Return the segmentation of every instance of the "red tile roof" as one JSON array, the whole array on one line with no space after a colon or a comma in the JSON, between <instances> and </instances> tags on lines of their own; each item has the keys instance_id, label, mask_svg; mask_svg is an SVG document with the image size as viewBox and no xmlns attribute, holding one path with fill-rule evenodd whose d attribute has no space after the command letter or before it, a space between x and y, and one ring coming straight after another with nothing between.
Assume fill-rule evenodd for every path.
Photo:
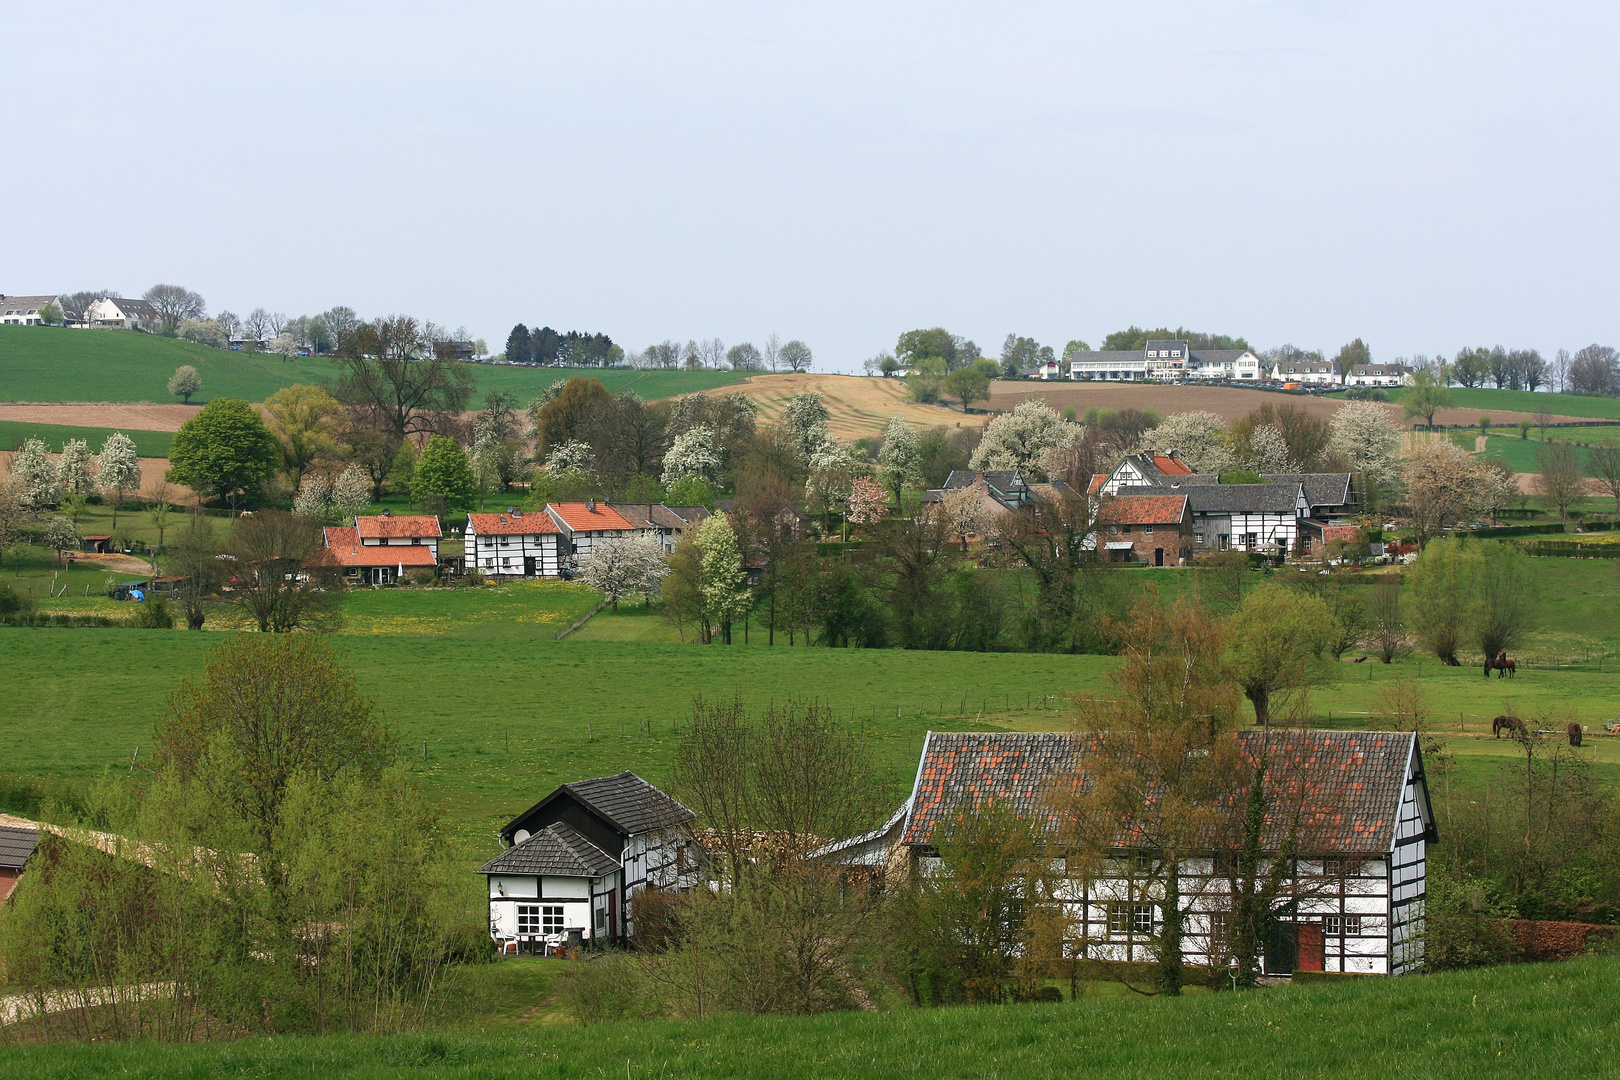
<instances>
[{"instance_id":1,"label":"red tile roof","mask_svg":"<svg viewBox=\"0 0 1620 1080\"><path fill-rule=\"evenodd\" d=\"M548 504L547 510L574 532L583 532L613 530L629 531L634 529L633 525L614 510L599 501L592 509L584 502Z\"/></svg>"},{"instance_id":2,"label":"red tile roof","mask_svg":"<svg viewBox=\"0 0 1620 1080\"><path fill-rule=\"evenodd\" d=\"M1191 475L1194 471L1177 457L1171 457L1167 455L1153 454L1152 462L1162 475Z\"/></svg>"},{"instance_id":3,"label":"red tile roof","mask_svg":"<svg viewBox=\"0 0 1620 1080\"><path fill-rule=\"evenodd\" d=\"M1415 751L1412 733L1248 730L1237 733L1243 778L1251 777L1257 751L1265 744L1267 753L1266 784L1276 798L1264 827L1263 846L1275 851L1290 828L1298 828L1301 851L1378 853L1390 849L1404 791L1408 760ZM1039 816L1048 830L1058 826L1052 798L1064 786L1084 785L1087 755L1100 750L1094 736L1063 733L929 733L902 841L908 844L932 843L935 828L962 807L1002 800L1019 816ZM1247 778L1216 800L1229 810L1247 802ZM1128 824L1116 839L1121 847L1134 846L1134 824Z\"/></svg>"},{"instance_id":4,"label":"red tile roof","mask_svg":"<svg viewBox=\"0 0 1620 1080\"><path fill-rule=\"evenodd\" d=\"M476 535L532 535L549 533L558 534L561 530L545 511L519 511L514 513L469 513L468 518L468 529Z\"/></svg>"},{"instance_id":5,"label":"red tile roof","mask_svg":"<svg viewBox=\"0 0 1620 1080\"><path fill-rule=\"evenodd\" d=\"M356 529L359 537L364 539L413 537L438 538L442 536L439 518L435 515L372 515L356 517Z\"/></svg>"},{"instance_id":6,"label":"red tile roof","mask_svg":"<svg viewBox=\"0 0 1620 1080\"><path fill-rule=\"evenodd\" d=\"M1099 492L1108 479L1109 474L1101 473L1097 473L1092 475L1088 488L1088 494L1095 494Z\"/></svg>"},{"instance_id":7,"label":"red tile roof","mask_svg":"<svg viewBox=\"0 0 1620 1080\"><path fill-rule=\"evenodd\" d=\"M1106 524L1163 524L1178 525L1185 519L1187 496L1120 495L1104 502L1100 514L1100 520Z\"/></svg>"},{"instance_id":8,"label":"red tile roof","mask_svg":"<svg viewBox=\"0 0 1620 1080\"><path fill-rule=\"evenodd\" d=\"M342 567L407 566L435 567L436 561L431 547L417 545L397 546L361 545L356 527L329 527L324 529L325 546L312 558L311 562L332 563Z\"/></svg>"}]
</instances>

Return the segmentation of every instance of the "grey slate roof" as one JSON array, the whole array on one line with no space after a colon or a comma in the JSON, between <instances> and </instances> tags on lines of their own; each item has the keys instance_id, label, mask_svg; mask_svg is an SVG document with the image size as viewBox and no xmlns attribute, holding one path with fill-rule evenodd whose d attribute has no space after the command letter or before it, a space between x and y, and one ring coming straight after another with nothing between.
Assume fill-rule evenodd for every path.
<instances>
[{"instance_id":1,"label":"grey slate roof","mask_svg":"<svg viewBox=\"0 0 1620 1080\"><path fill-rule=\"evenodd\" d=\"M613 776L571 783L564 787L628 835L683 824L696 818L694 812L629 770Z\"/></svg>"},{"instance_id":2,"label":"grey slate roof","mask_svg":"<svg viewBox=\"0 0 1620 1080\"><path fill-rule=\"evenodd\" d=\"M37 830L33 829L5 826L0 828L0 867L21 870L36 848L38 840Z\"/></svg>"},{"instance_id":3,"label":"grey slate roof","mask_svg":"<svg viewBox=\"0 0 1620 1080\"><path fill-rule=\"evenodd\" d=\"M1266 783L1279 794L1263 835L1263 845L1275 851L1297 808L1300 818L1302 851L1376 854L1390 849L1404 791L1407 763L1416 750L1412 733L1324 731L1244 731L1237 733L1242 758L1252 765L1264 739L1269 739ZM1020 816L1043 815L1048 830L1057 824L1046 798L1060 785L1082 785L1086 754L1097 749L1093 736L1075 733L928 733L902 842L914 845L933 843L936 828L959 808L991 801L1005 802ZM1248 795L1245 782L1221 798L1227 808L1242 806Z\"/></svg>"},{"instance_id":4,"label":"grey slate roof","mask_svg":"<svg viewBox=\"0 0 1620 1080\"><path fill-rule=\"evenodd\" d=\"M1093 364L1108 363L1142 364L1145 360L1145 350L1099 350L1072 353L1069 358L1070 362L1080 362Z\"/></svg>"},{"instance_id":5,"label":"grey slate roof","mask_svg":"<svg viewBox=\"0 0 1620 1080\"><path fill-rule=\"evenodd\" d=\"M1242 357L1249 354L1253 350L1239 349L1230 349L1228 350L1193 350L1192 357L1195 361L1206 364L1218 364L1233 363Z\"/></svg>"},{"instance_id":6,"label":"grey slate roof","mask_svg":"<svg viewBox=\"0 0 1620 1080\"><path fill-rule=\"evenodd\" d=\"M1304 486L1306 497L1313 507L1347 505L1350 501L1351 474L1347 473L1303 473L1299 474L1261 474L1264 480L1273 483L1299 483Z\"/></svg>"},{"instance_id":7,"label":"grey slate roof","mask_svg":"<svg viewBox=\"0 0 1620 1080\"><path fill-rule=\"evenodd\" d=\"M1178 488L1165 484L1130 489L1137 494L1177 493L1187 495L1189 508L1195 514L1257 513L1294 514L1301 484L1292 483L1235 484L1211 484L1197 483ZM1183 481L1192 479L1182 476Z\"/></svg>"},{"instance_id":8,"label":"grey slate roof","mask_svg":"<svg viewBox=\"0 0 1620 1080\"><path fill-rule=\"evenodd\" d=\"M619 861L592 843L570 826L559 822L551 825L484 864L478 872L486 874L517 874L596 878L620 868Z\"/></svg>"}]
</instances>

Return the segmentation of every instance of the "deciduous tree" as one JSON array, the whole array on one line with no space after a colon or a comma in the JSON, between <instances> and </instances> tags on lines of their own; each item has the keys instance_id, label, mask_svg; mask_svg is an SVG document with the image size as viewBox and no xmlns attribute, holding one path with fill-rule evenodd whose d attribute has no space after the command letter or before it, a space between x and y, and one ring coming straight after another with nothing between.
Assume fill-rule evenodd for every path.
<instances>
[{"instance_id":1,"label":"deciduous tree","mask_svg":"<svg viewBox=\"0 0 1620 1080\"><path fill-rule=\"evenodd\" d=\"M36 438L28 438L12 453L12 474L17 483L18 497L24 506L35 512L56 507L61 499L58 472L48 455L44 442Z\"/></svg>"},{"instance_id":2,"label":"deciduous tree","mask_svg":"<svg viewBox=\"0 0 1620 1080\"><path fill-rule=\"evenodd\" d=\"M179 366L168 382L167 387L169 393L177 396L181 396L184 404L189 404L190 397L201 391L202 382L199 374L194 366L188 364Z\"/></svg>"},{"instance_id":3,"label":"deciduous tree","mask_svg":"<svg viewBox=\"0 0 1620 1080\"><path fill-rule=\"evenodd\" d=\"M162 333L173 337L182 322L189 318L202 319L206 314L206 305L202 296L181 286L164 284L158 284L147 290L142 298L150 303L158 315Z\"/></svg>"},{"instance_id":4,"label":"deciduous tree","mask_svg":"<svg viewBox=\"0 0 1620 1080\"><path fill-rule=\"evenodd\" d=\"M235 503L239 498L253 501L277 472L282 460L281 448L256 411L244 401L217 397L183 425L172 439L167 479L190 487L206 499L220 499Z\"/></svg>"},{"instance_id":5,"label":"deciduous tree","mask_svg":"<svg viewBox=\"0 0 1620 1080\"><path fill-rule=\"evenodd\" d=\"M261 632L284 633L301 629L320 630L334 628L342 622L336 565L311 558L323 549L320 524L300 515L272 510L265 510L238 518L225 551L231 558L229 602Z\"/></svg>"},{"instance_id":6,"label":"deciduous tree","mask_svg":"<svg viewBox=\"0 0 1620 1080\"><path fill-rule=\"evenodd\" d=\"M1616 512L1620 514L1620 445L1608 444L1594 446L1589 449L1587 466L1589 475L1607 489L1616 502Z\"/></svg>"},{"instance_id":7,"label":"deciduous tree","mask_svg":"<svg viewBox=\"0 0 1620 1080\"><path fill-rule=\"evenodd\" d=\"M1567 518L1569 505L1585 494L1587 486L1578 449L1570 443L1542 441L1536 448L1537 474L1534 483L1536 492L1557 508L1560 518Z\"/></svg>"},{"instance_id":8,"label":"deciduous tree","mask_svg":"<svg viewBox=\"0 0 1620 1080\"><path fill-rule=\"evenodd\" d=\"M1254 708L1256 725L1269 725L1274 715L1286 714L1293 699L1320 680L1320 657L1328 645L1332 615L1321 599L1267 583L1247 592L1228 624L1230 673L1233 679Z\"/></svg>"},{"instance_id":9,"label":"deciduous tree","mask_svg":"<svg viewBox=\"0 0 1620 1080\"><path fill-rule=\"evenodd\" d=\"M779 362L786 365L791 372L799 372L808 370L813 365L813 355L811 350L804 342L794 339L783 344L778 355Z\"/></svg>"},{"instance_id":10,"label":"deciduous tree","mask_svg":"<svg viewBox=\"0 0 1620 1080\"><path fill-rule=\"evenodd\" d=\"M305 472L317 462L328 460L335 456L342 411L342 405L321 387L304 384L296 384L279 390L264 402L270 427L280 445L286 470L295 487L302 482Z\"/></svg>"},{"instance_id":11,"label":"deciduous tree","mask_svg":"<svg viewBox=\"0 0 1620 1080\"><path fill-rule=\"evenodd\" d=\"M91 455L86 441L82 439L69 439L64 442L57 466L58 486L65 496L87 495L93 492L95 487L91 471Z\"/></svg>"},{"instance_id":12,"label":"deciduous tree","mask_svg":"<svg viewBox=\"0 0 1620 1080\"><path fill-rule=\"evenodd\" d=\"M723 643L732 644L732 623L746 616L751 606L751 597L743 569L742 556L735 533L725 513L716 513L704 521L699 529L697 541L701 551L702 581L704 608L708 618L718 625Z\"/></svg>"},{"instance_id":13,"label":"deciduous tree","mask_svg":"<svg viewBox=\"0 0 1620 1080\"><path fill-rule=\"evenodd\" d=\"M473 377L468 365L455 361L453 348L445 341L431 338L415 319L397 315L360 325L343 343L337 354L342 371L335 390L336 397L397 437L452 431L473 390Z\"/></svg>"},{"instance_id":14,"label":"deciduous tree","mask_svg":"<svg viewBox=\"0 0 1620 1080\"><path fill-rule=\"evenodd\" d=\"M970 459L970 468L978 471L1016 469L1028 479L1043 479L1042 462L1047 451L1065 442L1078 441L1082 433L1078 425L1062 420L1052 408L1039 398L1031 398L1019 403L1011 412L995 416L986 427L983 437Z\"/></svg>"},{"instance_id":15,"label":"deciduous tree","mask_svg":"<svg viewBox=\"0 0 1620 1080\"><path fill-rule=\"evenodd\" d=\"M589 587L603 593L616 613L619 600L624 595L639 592L649 597L658 590L669 569L661 543L654 537L636 536L607 539L596 543L580 561L578 579Z\"/></svg>"},{"instance_id":16,"label":"deciduous tree","mask_svg":"<svg viewBox=\"0 0 1620 1080\"><path fill-rule=\"evenodd\" d=\"M883 478L893 493L896 507L902 507L902 493L905 486L920 487L924 482L917 439L909 424L902 417L893 417L886 426L883 444L879 451L878 458Z\"/></svg>"},{"instance_id":17,"label":"deciduous tree","mask_svg":"<svg viewBox=\"0 0 1620 1080\"><path fill-rule=\"evenodd\" d=\"M424 507L438 512L471 510L475 497L475 484L466 454L455 441L440 435L434 435L430 439L417 465L411 487L412 499Z\"/></svg>"},{"instance_id":18,"label":"deciduous tree","mask_svg":"<svg viewBox=\"0 0 1620 1080\"><path fill-rule=\"evenodd\" d=\"M1405 389L1401 399L1403 414L1406 418L1422 417L1429 428L1433 428L1434 416L1439 410L1450 405L1450 393L1442 382L1427 372L1413 372L1411 384Z\"/></svg>"}]
</instances>

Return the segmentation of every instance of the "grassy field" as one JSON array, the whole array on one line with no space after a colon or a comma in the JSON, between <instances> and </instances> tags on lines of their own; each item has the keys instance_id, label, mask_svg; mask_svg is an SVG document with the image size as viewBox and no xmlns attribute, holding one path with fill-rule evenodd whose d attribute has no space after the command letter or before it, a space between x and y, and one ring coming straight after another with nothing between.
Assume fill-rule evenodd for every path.
<instances>
[{"instance_id":1,"label":"grassy field","mask_svg":"<svg viewBox=\"0 0 1620 1080\"><path fill-rule=\"evenodd\" d=\"M1555 415L1620 421L1620 398L1597 397L1572 394L1452 387L1450 391L1451 405L1459 409L1477 410L1482 414L1489 414L1492 410L1520 412L1534 414L1544 408ZM1392 402L1400 403L1404 388L1386 390ZM1343 399L1343 390L1327 395L1332 398Z\"/></svg>"},{"instance_id":2,"label":"grassy field","mask_svg":"<svg viewBox=\"0 0 1620 1080\"><path fill-rule=\"evenodd\" d=\"M284 359L274 355L223 351L178 340L132 332L71 330L51 327L0 326L0 401L62 402L69 401L131 402L175 400L165 386L176 367L187 363L197 367L204 386L194 403L224 396L258 402L292 383L322 383L334 377L334 364L319 358ZM713 372L549 369L475 365L475 407L487 392L500 390L527 401L553 382L577 374L589 374L615 391L631 388L648 400L721 387L742 381L743 373Z\"/></svg>"},{"instance_id":3,"label":"grassy field","mask_svg":"<svg viewBox=\"0 0 1620 1080\"><path fill-rule=\"evenodd\" d=\"M346 628L334 638L420 768L442 792L451 816L468 828L483 828L560 781L632 768L656 781L667 777L678 729L694 695L740 695L753 706L789 698L820 699L871 739L887 797L896 802L909 786L925 730L1060 729L1069 724L1066 695L1104 688L1111 657L766 647L756 625L749 646L678 644L662 621L627 604L618 616L606 610L567 640L554 635L597 602L583 586L538 582L481 589L365 590L349 595ZM0 628L0 667L27 673L0 702L0 771L83 782L107 768L126 767L137 746L148 745L168 693L181 678L201 671L222 635L210 632ZM1343 663L1313 698L1314 723L1346 727L1373 726L1388 682L1406 672L1420 677L1431 715L1443 736L1467 745L1466 754L1507 758L1513 747L1487 739L1490 718L1507 710L1555 728L1576 720L1594 729L1620 714L1620 664L1605 656L1620 633L1611 613L1620 594L1620 574L1575 559L1533 561L1546 618L1516 680L1484 679L1475 668L1445 668L1420 657L1392 666ZM99 598L105 570L76 570L63 577L69 596L40 603L43 610L126 614L131 606ZM1604 766L1620 765L1620 739L1593 738L1590 752Z\"/></svg>"},{"instance_id":4,"label":"grassy field","mask_svg":"<svg viewBox=\"0 0 1620 1080\"><path fill-rule=\"evenodd\" d=\"M248 1077L439 1078L792 1078L1139 1078L1370 1077L1493 1078L1614 1076L1620 1069L1620 1030L1611 1001L1620 959L1602 956L1553 965L1512 966L1432 976L1297 985L1246 994L1191 995L1180 998L1094 999L1043 1005L989 1006L775 1018L728 1016L702 1021L623 1022L586 1027L524 1023L506 1013L476 1029L388 1037L264 1038L196 1045L76 1045L0 1048L0 1071L11 1080L49 1080L108 1075L136 1078Z\"/></svg>"},{"instance_id":5,"label":"grassy field","mask_svg":"<svg viewBox=\"0 0 1620 1080\"><path fill-rule=\"evenodd\" d=\"M106 439L116 429L49 424L40 424L0 420L0 449L14 450L29 438L38 438L45 442L48 450L53 453L60 452L63 443L69 439L82 439L87 442L92 453L98 452ZM137 452L141 457L164 458L168 456L173 436L171 432L157 431L123 430L125 434L135 443Z\"/></svg>"}]
</instances>

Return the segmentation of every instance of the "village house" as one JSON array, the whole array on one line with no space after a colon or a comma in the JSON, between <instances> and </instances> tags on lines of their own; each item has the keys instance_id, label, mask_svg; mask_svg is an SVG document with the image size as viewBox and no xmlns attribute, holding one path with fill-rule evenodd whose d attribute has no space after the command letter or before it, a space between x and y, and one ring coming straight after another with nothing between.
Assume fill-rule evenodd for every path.
<instances>
[{"instance_id":1,"label":"village house","mask_svg":"<svg viewBox=\"0 0 1620 1080\"><path fill-rule=\"evenodd\" d=\"M1149 340L1141 350L1088 351L1072 353L1068 359L1070 379L1085 381L1218 381L1259 382L1263 377L1263 363L1250 349L1218 350L1193 349L1185 340Z\"/></svg>"},{"instance_id":2,"label":"village house","mask_svg":"<svg viewBox=\"0 0 1620 1080\"><path fill-rule=\"evenodd\" d=\"M1402 975L1421 966L1427 849L1437 837L1418 740L1414 733L1247 730L1236 734L1247 777L1263 747L1268 764L1265 782L1287 809L1271 815L1261 838L1263 865L1283 848L1288 823L1297 821L1297 858L1285 872L1275 925L1264 954L1264 971L1277 976L1299 971ZM1023 818L1040 817L1048 841L1057 842L1063 826L1054 811L1053 792L1083 784L1089 736L1072 733L928 733L911 795L884 827L812 853L887 881L948 872L939 855L943 829L955 817L997 801ZM1105 961L1150 961L1163 927L1164 866L1153 850L1130 846L1128 824L1100 872L1086 879L1069 878L1060 893L1069 925L1065 946L1070 955ZM1212 848L1175 866L1184 919L1184 957L1192 965L1220 965L1231 920L1234 853ZM1246 804L1245 781L1227 797L1229 805Z\"/></svg>"},{"instance_id":3,"label":"village house","mask_svg":"<svg viewBox=\"0 0 1620 1080\"><path fill-rule=\"evenodd\" d=\"M1363 364L1352 366L1344 379L1345 386L1397 387L1411 385L1413 370L1402 364Z\"/></svg>"},{"instance_id":4,"label":"village house","mask_svg":"<svg viewBox=\"0 0 1620 1080\"><path fill-rule=\"evenodd\" d=\"M464 536L464 549L467 568L490 576L531 578L536 576L551 578L559 576L562 565L561 544L563 531L546 511L526 511L510 506L505 513L470 513Z\"/></svg>"},{"instance_id":5,"label":"village house","mask_svg":"<svg viewBox=\"0 0 1620 1080\"><path fill-rule=\"evenodd\" d=\"M83 328L136 330L156 333L161 323L161 318L154 306L144 300L115 297L104 297L90 302L77 325Z\"/></svg>"},{"instance_id":6,"label":"village house","mask_svg":"<svg viewBox=\"0 0 1620 1080\"><path fill-rule=\"evenodd\" d=\"M1304 558L1324 558L1329 554L1329 544L1356 545L1364 538L1361 526L1351 523L1325 521L1314 518L1305 518L1300 521L1295 553Z\"/></svg>"},{"instance_id":7,"label":"village house","mask_svg":"<svg viewBox=\"0 0 1620 1080\"><path fill-rule=\"evenodd\" d=\"M1271 376L1274 381L1312 385L1339 385L1342 381L1334 364L1330 362L1295 361L1277 364L1272 370Z\"/></svg>"},{"instance_id":8,"label":"village house","mask_svg":"<svg viewBox=\"0 0 1620 1080\"><path fill-rule=\"evenodd\" d=\"M1141 562L1156 566L1180 566L1194 545L1192 518L1188 511L1188 496L1180 495L1129 493L1104 500L1098 514L1098 526L1105 558L1111 562Z\"/></svg>"},{"instance_id":9,"label":"village house","mask_svg":"<svg viewBox=\"0 0 1620 1080\"><path fill-rule=\"evenodd\" d=\"M508 849L479 868L488 884L490 934L504 953L532 953L583 942L622 942L635 936L635 898L646 889L679 890L695 885L704 862L689 827L695 816L687 807L628 770L617 775L564 784L507 824L498 835Z\"/></svg>"},{"instance_id":10,"label":"village house","mask_svg":"<svg viewBox=\"0 0 1620 1080\"><path fill-rule=\"evenodd\" d=\"M630 524L641 536L656 539L667 553L672 553L682 540L695 535L696 527L710 515L705 507L671 507L661 504L608 502L607 506Z\"/></svg>"},{"instance_id":11,"label":"village house","mask_svg":"<svg viewBox=\"0 0 1620 1080\"><path fill-rule=\"evenodd\" d=\"M335 567L348 583L354 585L388 585L398 583L410 570L425 570L431 573L437 570L436 546L373 542L365 544L357 527L325 527L323 546L309 561L309 567Z\"/></svg>"},{"instance_id":12,"label":"village house","mask_svg":"<svg viewBox=\"0 0 1620 1080\"><path fill-rule=\"evenodd\" d=\"M13 296L0 295L0 323L22 325L40 325L43 321L40 315L41 308L56 301L56 297L51 295Z\"/></svg>"},{"instance_id":13,"label":"village house","mask_svg":"<svg viewBox=\"0 0 1620 1080\"><path fill-rule=\"evenodd\" d=\"M637 530L630 522L606 504L592 499L581 503L555 503L547 505L546 511L560 529L559 553L565 564L570 565L589 554L594 546L604 540L634 536Z\"/></svg>"},{"instance_id":14,"label":"village house","mask_svg":"<svg viewBox=\"0 0 1620 1080\"><path fill-rule=\"evenodd\" d=\"M379 515L363 515L355 518L355 528L361 545L367 547L381 547L426 546L436 562L442 533L438 515L395 515L385 508Z\"/></svg>"}]
</instances>

